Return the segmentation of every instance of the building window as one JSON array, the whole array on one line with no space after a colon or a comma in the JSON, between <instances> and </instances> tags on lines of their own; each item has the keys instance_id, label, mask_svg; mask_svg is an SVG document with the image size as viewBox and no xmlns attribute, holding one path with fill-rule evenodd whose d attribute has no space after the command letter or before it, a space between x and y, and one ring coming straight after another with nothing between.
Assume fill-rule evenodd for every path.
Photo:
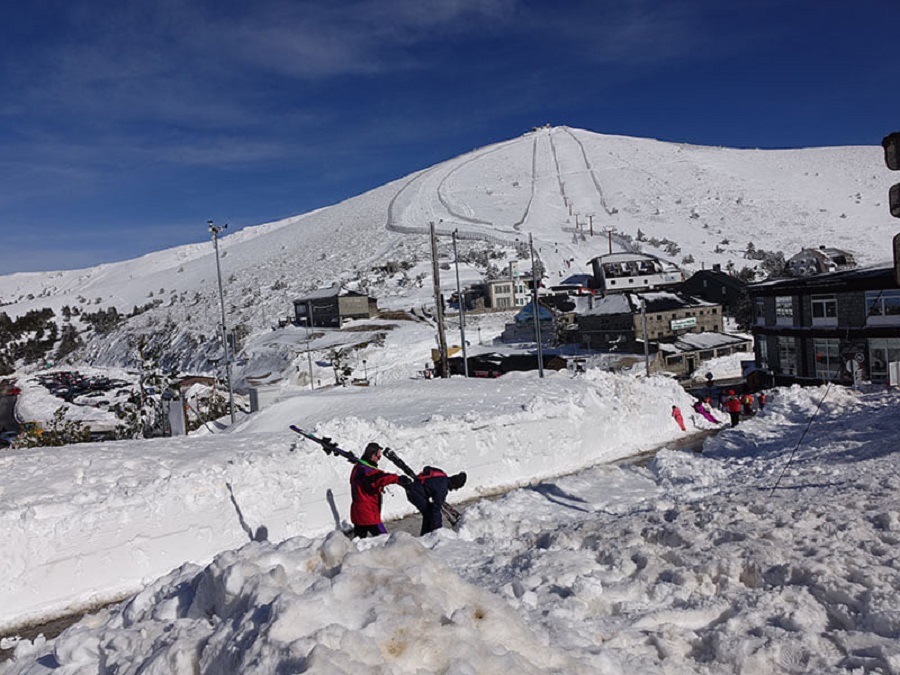
<instances>
[{"instance_id":1,"label":"building window","mask_svg":"<svg viewBox=\"0 0 900 675\"><path fill-rule=\"evenodd\" d=\"M872 325L900 324L900 290L884 290L880 291L867 291L865 297L867 312L867 324Z\"/></svg>"},{"instance_id":2,"label":"building window","mask_svg":"<svg viewBox=\"0 0 900 675\"><path fill-rule=\"evenodd\" d=\"M816 338L812 340L815 357L815 370L816 378L826 381L835 381L840 379L841 364L840 353L840 345L838 339L826 339Z\"/></svg>"},{"instance_id":3,"label":"building window","mask_svg":"<svg viewBox=\"0 0 900 675\"><path fill-rule=\"evenodd\" d=\"M767 340L764 336L760 336L760 338L757 342L760 366L764 368L769 368L768 348L768 344Z\"/></svg>"},{"instance_id":4,"label":"building window","mask_svg":"<svg viewBox=\"0 0 900 675\"><path fill-rule=\"evenodd\" d=\"M873 338L868 340L869 351L870 377L873 382L887 382L889 378L888 364L892 362L900 361L900 338Z\"/></svg>"},{"instance_id":5,"label":"building window","mask_svg":"<svg viewBox=\"0 0 900 675\"><path fill-rule=\"evenodd\" d=\"M837 313L837 301L833 295L814 295L811 297L812 319L812 325L816 326L829 325L834 326L838 324Z\"/></svg>"},{"instance_id":6,"label":"building window","mask_svg":"<svg viewBox=\"0 0 900 675\"><path fill-rule=\"evenodd\" d=\"M763 297L759 297L755 299L754 309L754 313L755 323L758 325L765 325L765 301Z\"/></svg>"},{"instance_id":7,"label":"building window","mask_svg":"<svg viewBox=\"0 0 900 675\"><path fill-rule=\"evenodd\" d=\"M778 337L779 359L779 363L780 373L786 375L797 375L797 354L796 339L792 337Z\"/></svg>"},{"instance_id":8,"label":"building window","mask_svg":"<svg viewBox=\"0 0 900 675\"><path fill-rule=\"evenodd\" d=\"M793 298L790 296L780 296L776 298L775 312L776 320L776 324L781 325L793 325Z\"/></svg>"}]
</instances>

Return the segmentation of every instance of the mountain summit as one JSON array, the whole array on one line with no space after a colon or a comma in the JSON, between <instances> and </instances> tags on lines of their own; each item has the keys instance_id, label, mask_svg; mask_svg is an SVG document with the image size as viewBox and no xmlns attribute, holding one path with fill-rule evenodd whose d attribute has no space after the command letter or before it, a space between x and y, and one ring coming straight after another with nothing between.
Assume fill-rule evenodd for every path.
<instances>
[{"instance_id":1,"label":"mountain summit","mask_svg":"<svg viewBox=\"0 0 900 675\"><path fill-rule=\"evenodd\" d=\"M440 254L445 261L453 260L449 234L456 232L470 278L522 255L530 239L550 281L588 270L589 259L611 251L640 249L667 259L689 272L718 264L731 270L753 265L747 250L781 252L788 258L802 248L832 246L847 250L862 264L887 260L895 228L888 215L885 196L890 182L877 146L770 150L754 150L696 146L601 134L565 127L542 127L510 140L474 150L335 205L283 220L248 228L219 238L227 321L245 337L268 330L293 312L293 299L313 289L337 284L374 295L382 309L404 310L434 303L430 282L430 222L441 236ZM77 315L116 311L112 327L101 332L76 325L82 344L68 358L103 365L126 366L134 362L134 342L140 336L166 351L169 364L183 371L206 371L215 362L216 336L221 319L213 244L207 241L148 254L137 259L80 270L0 276L0 302L11 319L49 308L62 326L75 308ZM442 281L449 294L456 287L449 272Z\"/></svg>"}]
</instances>

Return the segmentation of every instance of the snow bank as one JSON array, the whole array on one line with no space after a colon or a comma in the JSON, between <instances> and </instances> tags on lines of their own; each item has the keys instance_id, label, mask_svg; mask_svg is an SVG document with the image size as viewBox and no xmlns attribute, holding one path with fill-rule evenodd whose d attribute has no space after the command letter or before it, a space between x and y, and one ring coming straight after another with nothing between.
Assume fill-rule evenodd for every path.
<instances>
[{"instance_id":1,"label":"snow bank","mask_svg":"<svg viewBox=\"0 0 900 675\"><path fill-rule=\"evenodd\" d=\"M0 469L8 478L0 489L0 527L7 537L0 558L6 573L0 577L0 629L50 617L62 611L120 598L185 562L207 563L217 552L262 539L278 542L297 535L316 536L345 525L349 508L348 463L323 454L319 446L288 431L291 422L331 437L357 453L371 439L393 447L413 468L430 464L469 474L468 486L453 497L463 500L631 454L684 434L665 416L675 400L687 411L687 395L672 381L663 377L645 381L599 372L578 379L555 373L540 381L532 374L513 374L497 380L410 381L374 388L341 388L293 397L238 425L232 434L18 450L0 454ZM384 512L387 519L413 512L400 488L393 488L386 499Z\"/></svg>"}]
</instances>

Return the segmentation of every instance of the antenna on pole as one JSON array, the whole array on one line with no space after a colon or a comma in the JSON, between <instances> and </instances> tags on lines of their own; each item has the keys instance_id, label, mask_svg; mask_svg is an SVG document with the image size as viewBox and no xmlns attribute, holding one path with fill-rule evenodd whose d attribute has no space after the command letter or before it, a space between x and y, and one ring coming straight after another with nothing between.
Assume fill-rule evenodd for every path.
<instances>
[{"instance_id":1,"label":"antenna on pole","mask_svg":"<svg viewBox=\"0 0 900 675\"><path fill-rule=\"evenodd\" d=\"M218 240L218 234L228 228L227 222L224 226L214 226L212 220L208 220L209 231L211 232L215 250L216 265L221 312L221 325L225 360L227 381L229 392L229 406L231 421L233 425L235 422L235 413L231 365L231 355L229 347L226 319L222 278L219 255Z\"/></svg>"}]
</instances>

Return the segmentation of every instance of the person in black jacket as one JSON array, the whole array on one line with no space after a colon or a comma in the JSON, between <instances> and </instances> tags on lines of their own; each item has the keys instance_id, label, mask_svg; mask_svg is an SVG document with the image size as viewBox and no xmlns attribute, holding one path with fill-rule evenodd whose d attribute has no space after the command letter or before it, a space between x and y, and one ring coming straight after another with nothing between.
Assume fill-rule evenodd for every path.
<instances>
[{"instance_id":1,"label":"person in black jacket","mask_svg":"<svg viewBox=\"0 0 900 675\"><path fill-rule=\"evenodd\" d=\"M441 507L445 502L448 492L463 487L467 477L464 471L449 477L444 471L436 467L426 466L409 485L405 486L408 500L417 508L422 515L422 525L420 534L424 535L443 526Z\"/></svg>"}]
</instances>

